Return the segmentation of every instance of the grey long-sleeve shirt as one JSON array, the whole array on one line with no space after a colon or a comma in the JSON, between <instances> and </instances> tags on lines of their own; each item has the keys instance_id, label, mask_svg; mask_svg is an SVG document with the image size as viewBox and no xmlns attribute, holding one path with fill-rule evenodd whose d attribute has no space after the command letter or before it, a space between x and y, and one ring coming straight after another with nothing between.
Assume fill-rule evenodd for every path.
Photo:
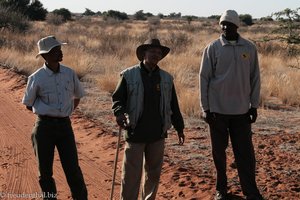
<instances>
[{"instance_id":1,"label":"grey long-sleeve shirt","mask_svg":"<svg viewBox=\"0 0 300 200\"><path fill-rule=\"evenodd\" d=\"M239 36L238 40L236 44L230 44L221 34L220 38L210 43L205 49L203 53L199 76L200 80L200 105L203 111L209 110L212 112L223 114L245 114L249 109L250 106L256 108L259 106L260 88L260 74L257 51L255 45L249 41Z\"/></svg>"}]
</instances>

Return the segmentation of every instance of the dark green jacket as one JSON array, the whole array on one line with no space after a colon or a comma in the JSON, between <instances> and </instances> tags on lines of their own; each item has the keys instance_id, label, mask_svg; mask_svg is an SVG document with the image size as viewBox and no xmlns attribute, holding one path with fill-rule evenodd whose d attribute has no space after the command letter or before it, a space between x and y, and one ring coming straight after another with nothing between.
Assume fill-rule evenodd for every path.
<instances>
[{"instance_id":1,"label":"dark green jacket","mask_svg":"<svg viewBox=\"0 0 300 200\"><path fill-rule=\"evenodd\" d=\"M132 128L128 130L125 136L125 140L132 142L153 142L166 137L167 135L166 131L163 131L164 124L164 120L161 114L160 110L161 94L161 90L160 86L161 84L160 69L159 67L150 73L144 66L141 62L139 68L141 74L143 90L144 92L142 113L137 120L137 124ZM113 101L113 109L115 116L128 112L128 97L131 91L128 91L129 86L124 76L121 74L121 79L112 97ZM172 82L172 88L170 105L171 111L171 122L175 128L179 132L183 132L184 124L182 116L179 107L176 92L174 86Z\"/></svg>"}]
</instances>

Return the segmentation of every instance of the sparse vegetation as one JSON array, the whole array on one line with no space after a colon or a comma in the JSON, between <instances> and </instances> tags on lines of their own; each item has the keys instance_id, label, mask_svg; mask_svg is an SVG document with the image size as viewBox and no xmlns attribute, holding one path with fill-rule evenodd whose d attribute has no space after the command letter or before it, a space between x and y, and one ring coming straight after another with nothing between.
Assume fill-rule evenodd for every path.
<instances>
[{"instance_id":1,"label":"sparse vegetation","mask_svg":"<svg viewBox=\"0 0 300 200\"><path fill-rule=\"evenodd\" d=\"M171 48L171 53L159 64L174 76L181 109L185 115L191 117L200 117L199 106L198 76L200 61L203 49L209 42L217 38L220 33L218 22L215 18L211 19L193 19L193 23L188 24L185 18L175 20L164 18L147 17L149 21L123 20L103 20L104 16L86 16L76 20L68 21L62 26L58 26L48 18L46 22L27 22L33 27L22 33L15 33L6 28L1 31L0 63L16 69L22 73L29 74L41 66L43 60L35 58L37 40L47 35L56 35L59 40L69 43L63 47L64 57L63 63L74 68L85 84L91 94L83 101L82 110L90 116L95 109L102 109L97 99L104 94L110 102L110 95L113 91L119 79L119 73L124 69L137 63L138 61L135 54L136 47L143 42L150 36L158 36L163 43ZM272 35L272 31L280 27L278 21L260 21L251 26L241 26L239 30L243 36L256 42L259 51L262 76L262 106L271 97L279 98L286 104L300 106L300 93L298 87L298 81L300 77L300 70L288 66L299 66L296 59L292 57L287 57L286 50L282 47L283 41L273 41L262 42L261 38ZM93 93L93 88L101 91L101 93ZM147 15L141 11L143 17Z\"/></svg>"}]
</instances>

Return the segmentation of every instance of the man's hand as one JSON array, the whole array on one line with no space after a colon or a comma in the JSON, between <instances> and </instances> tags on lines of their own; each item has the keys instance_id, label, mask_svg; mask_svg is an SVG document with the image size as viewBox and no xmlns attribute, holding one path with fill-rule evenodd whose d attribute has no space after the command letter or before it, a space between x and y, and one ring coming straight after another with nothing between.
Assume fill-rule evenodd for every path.
<instances>
[{"instance_id":1,"label":"man's hand","mask_svg":"<svg viewBox=\"0 0 300 200\"><path fill-rule=\"evenodd\" d=\"M183 145L185 141L185 136L183 132L184 131L180 131L179 133L178 131L178 141L179 145Z\"/></svg>"},{"instance_id":2,"label":"man's hand","mask_svg":"<svg viewBox=\"0 0 300 200\"><path fill-rule=\"evenodd\" d=\"M27 109L31 111L33 110L32 107L33 106L26 106L26 110Z\"/></svg>"},{"instance_id":3,"label":"man's hand","mask_svg":"<svg viewBox=\"0 0 300 200\"><path fill-rule=\"evenodd\" d=\"M205 122L209 124L214 121L216 120L216 118L215 114L210 112L210 110L206 110L206 112L205 110L202 116L202 117Z\"/></svg>"},{"instance_id":4,"label":"man's hand","mask_svg":"<svg viewBox=\"0 0 300 200\"><path fill-rule=\"evenodd\" d=\"M249 117L250 119L250 123L254 123L256 121L257 117L257 108L253 108L251 107L248 112Z\"/></svg>"},{"instance_id":5,"label":"man's hand","mask_svg":"<svg viewBox=\"0 0 300 200\"><path fill-rule=\"evenodd\" d=\"M116 121L119 126L124 129L126 129L128 125L126 116L123 114L118 114L120 115L116 116Z\"/></svg>"}]
</instances>

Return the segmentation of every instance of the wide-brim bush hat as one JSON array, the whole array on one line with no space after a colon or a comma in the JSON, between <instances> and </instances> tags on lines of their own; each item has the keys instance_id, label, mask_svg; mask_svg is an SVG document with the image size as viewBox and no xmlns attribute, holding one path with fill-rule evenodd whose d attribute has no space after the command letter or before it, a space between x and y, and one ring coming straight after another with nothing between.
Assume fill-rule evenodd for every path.
<instances>
[{"instance_id":1,"label":"wide-brim bush hat","mask_svg":"<svg viewBox=\"0 0 300 200\"><path fill-rule=\"evenodd\" d=\"M42 54L50 53L48 52L51 51L51 49L57 46L60 46L68 43L61 42L54 37L56 36L50 35L52 36L48 36L43 38L39 40L37 44L39 52L38 53L36 56L37 57Z\"/></svg>"},{"instance_id":2,"label":"wide-brim bush hat","mask_svg":"<svg viewBox=\"0 0 300 200\"><path fill-rule=\"evenodd\" d=\"M144 60L145 51L149 49L150 48L157 47L161 49L162 53L162 59L170 52L170 48L162 45L161 44L159 40L160 39L152 38L154 39L149 39L145 41L142 45L138 46L136 50L136 54L139 60L142 61Z\"/></svg>"},{"instance_id":3,"label":"wide-brim bush hat","mask_svg":"<svg viewBox=\"0 0 300 200\"><path fill-rule=\"evenodd\" d=\"M222 24L220 23L224 21L229 22L234 24L238 27L239 27L240 21L238 13L234 10L226 10L221 16L219 22L220 26Z\"/></svg>"}]
</instances>

